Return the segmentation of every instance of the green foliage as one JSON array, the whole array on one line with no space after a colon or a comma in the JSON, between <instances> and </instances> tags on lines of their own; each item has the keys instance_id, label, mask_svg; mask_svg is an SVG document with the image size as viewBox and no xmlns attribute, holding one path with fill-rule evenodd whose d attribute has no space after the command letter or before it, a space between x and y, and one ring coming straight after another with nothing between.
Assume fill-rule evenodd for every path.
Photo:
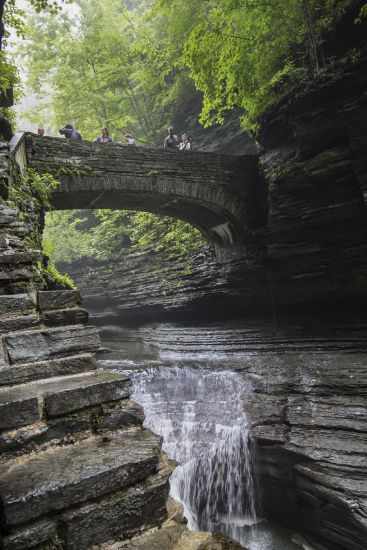
<instances>
[{"instance_id":1,"label":"green foliage","mask_svg":"<svg viewBox=\"0 0 367 550\"><path fill-rule=\"evenodd\" d=\"M256 130L259 116L296 83L319 77L328 62L323 51L323 39L355 0L103 0L76 0L79 14L75 21L64 12L45 13L29 17L25 29L27 42L21 53L26 57L31 88L43 98L43 108L32 112L33 120L55 130L68 121L74 123L86 139L94 139L102 126L108 126L114 139L120 141L129 130L143 143L157 143L171 118L198 90L202 95L202 110L199 121L205 126L222 122L227 111L237 108L243 113L242 122L247 129ZM196 249L203 243L200 234L182 222L143 213L97 211L95 225L88 230L81 229L89 217L84 213L53 213L48 216L46 238L54 248L52 255L56 261L69 260L92 255L100 259L125 254L128 241L132 250L152 247L179 255ZM358 20L364 25L365 5ZM350 61L358 62L358 52L354 52Z\"/></svg>"},{"instance_id":2,"label":"green foliage","mask_svg":"<svg viewBox=\"0 0 367 550\"><path fill-rule=\"evenodd\" d=\"M51 258L54 263L68 262L85 257L92 257L102 260L111 258L120 258L128 252L134 252L146 250L164 251L172 258L184 257L201 248L205 242L199 231L188 224L184 222L166 217L159 217L150 213L144 212L97 210L94 214L79 211L59 212L51 212L47 215L44 236L44 252ZM92 221L93 227L89 227L91 216L96 218Z\"/></svg>"},{"instance_id":3,"label":"green foliage","mask_svg":"<svg viewBox=\"0 0 367 550\"><path fill-rule=\"evenodd\" d=\"M15 85L17 81L17 73L16 69L7 59L3 51L0 51L0 91L6 92L7 90Z\"/></svg>"},{"instance_id":4,"label":"green foliage","mask_svg":"<svg viewBox=\"0 0 367 550\"><path fill-rule=\"evenodd\" d=\"M55 265L51 262L44 271L52 281L58 285L68 289L75 289L76 287L75 283L69 275L60 273Z\"/></svg>"},{"instance_id":5,"label":"green foliage","mask_svg":"<svg viewBox=\"0 0 367 550\"><path fill-rule=\"evenodd\" d=\"M19 208L26 208L29 201L37 201L39 207L50 207L50 198L53 190L56 189L59 183L51 174L46 173L40 174L32 169L28 169L25 175L20 178L19 182L15 182L10 188L9 200L15 204Z\"/></svg>"},{"instance_id":6,"label":"green foliage","mask_svg":"<svg viewBox=\"0 0 367 550\"><path fill-rule=\"evenodd\" d=\"M78 230L77 227L84 220L75 211L59 212L51 212L47 212L43 240L43 249L45 254L50 257L54 263L73 261L81 257L89 257L93 252L91 235L87 232Z\"/></svg>"},{"instance_id":7,"label":"green foliage","mask_svg":"<svg viewBox=\"0 0 367 550\"><path fill-rule=\"evenodd\" d=\"M133 222L131 236L133 242L133 246L138 249L147 247L152 248L158 252L167 251L170 256L175 257L185 256L202 248L205 242L199 231L183 221L166 217L157 217L156 215L146 212L137 212L133 218Z\"/></svg>"},{"instance_id":8,"label":"green foliage","mask_svg":"<svg viewBox=\"0 0 367 550\"><path fill-rule=\"evenodd\" d=\"M4 22L7 29L11 28L19 35L23 37L25 36L25 20L27 16L26 4L38 14L42 12L48 12L51 16L55 16L61 10L61 6L65 3L72 3L73 0L29 0L26 2L21 2L18 0L6 0L4 14Z\"/></svg>"},{"instance_id":9,"label":"green foliage","mask_svg":"<svg viewBox=\"0 0 367 550\"><path fill-rule=\"evenodd\" d=\"M200 120L204 126L223 121L224 114L235 107L246 112L243 121L246 128L254 128L258 116L292 84L306 76L316 77L325 63L322 48L323 36L343 14L354 0L218 0L143 0L136 2L117 0L78 0L80 15L78 28L65 13L32 17L27 26L28 41L26 51L32 88L40 93L47 86L54 90L52 105L54 129L66 121L73 121L87 138L94 138L100 127L108 125L115 139L120 139L124 132L131 131L142 141L155 142L172 115L195 89L203 93L203 106ZM44 115L49 111L46 104Z\"/></svg>"},{"instance_id":10,"label":"green foliage","mask_svg":"<svg viewBox=\"0 0 367 550\"><path fill-rule=\"evenodd\" d=\"M16 179L10 187L9 192L9 203L18 209L20 213L20 218L29 225L29 233L26 238L29 246L34 249L42 249L41 242L42 228L39 223L42 217L42 209L49 206L50 195L59 183L50 174L44 174L40 175L30 168L25 175Z\"/></svg>"}]
</instances>

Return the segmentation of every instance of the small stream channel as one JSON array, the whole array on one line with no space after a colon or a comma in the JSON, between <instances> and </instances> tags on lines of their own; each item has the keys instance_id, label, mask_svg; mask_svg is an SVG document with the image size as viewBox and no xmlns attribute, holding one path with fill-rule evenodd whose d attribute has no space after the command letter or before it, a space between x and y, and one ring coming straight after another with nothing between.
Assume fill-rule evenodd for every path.
<instances>
[{"instance_id":1,"label":"small stream channel","mask_svg":"<svg viewBox=\"0 0 367 550\"><path fill-rule=\"evenodd\" d=\"M133 381L133 399L144 407L146 427L163 437L163 449L178 465L171 478L171 496L182 503L190 530L195 530L224 533L250 550L297 550L301 548L292 541L294 534L265 520L261 511L261 489L258 485L255 473L256 449L252 439L246 415L246 398L252 391L251 385L241 373L231 370L230 362L223 363L208 349L207 359L183 361L184 357L180 354L177 358L163 365L157 351L150 351L129 337L118 353L118 337L108 342L108 346L115 349L114 360L102 361L104 367L129 373Z\"/></svg>"}]
</instances>

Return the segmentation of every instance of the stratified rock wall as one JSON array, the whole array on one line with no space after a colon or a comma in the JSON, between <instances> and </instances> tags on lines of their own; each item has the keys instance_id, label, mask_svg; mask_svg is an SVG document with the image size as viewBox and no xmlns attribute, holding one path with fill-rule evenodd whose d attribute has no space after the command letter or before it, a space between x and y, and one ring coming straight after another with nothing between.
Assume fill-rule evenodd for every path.
<instances>
[{"instance_id":1,"label":"stratified rock wall","mask_svg":"<svg viewBox=\"0 0 367 550\"><path fill-rule=\"evenodd\" d=\"M340 62L313 82L292 91L264 116L260 136L262 147L261 161L268 190L266 231L255 231L247 256L215 259L209 254L194 258L184 274L182 262L170 262L156 254L129 255L121 264L78 266L72 273L86 293L88 306L103 325L135 319L177 319L182 316L192 323L200 316L209 319L242 314L245 326L240 336L236 330L228 338L226 352L237 348L252 355L238 366L253 381L254 397L247 405L259 447L259 472L264 492L264 508L269 515L300 529L307 540L304 544L322 550L365 550L367 537L366 356L366 318L365 311L367 284L366 226L367 144L367 60L363 53L353 64ZM193 329L193 334L170 327L165 331L162 327L141 329L140 333L146 342L157 345L168 354L178 346L180 352L208 350L208 330ZM214 353L221 347L218 332L209 349Z\"/></svg>"},{"instance_id":2,"label":"stratified rock wall","mask_svg":"<svg viewBox=\"0 0 367 550\"><path fill-rule=\"evenodd\" d=\"M257 197L267 206L256 210L261 218L267 212L266 229L262 228L262 221L248 236L246 251L240 250L217 257L205 253L183 262L168 259L163 253L129 254L120 260L102 263L87 263L63 267L69 270L83 290L91 310L111 310L118 318L141 317L163 317L167 314L196 315L212 318L216 313L231 315L262 311L266 314L275 308L310 307L324 309L342 301L358 306L367 299L367 240L366 191L367 181L366 142L367 98L364 92L367 82L367 59L362 57L355 65L341 63L304 88L295 90L264 116L260 136L263 149L261 162L269 195Z\"/></svg>"},{"instance_id":3,"label":"stratified rock wall","mask_svg":"<svg viewBox=\"0 0 367 550\"><path fill-rule=\"evenodd\" d=\"M40 290L37 263L41 258L40 250L31 250L29 237L39 226L32 227L22 219L19 210L0 199L0 532L1 548L5 550L47 549L52 548L86 550L94 544L119 539L126 539L162 523L165 518L170 468L161 462L161 443L158 437L142 427L144 411L130 400L130 382L126 376L106 373L97 369L95 354L101 346L96 327L87 325L88 313L81 307L80 292L72 290ZM8 146L0 143L0 175L6 191L11 184Z\"/></svg>"}]
</instances>

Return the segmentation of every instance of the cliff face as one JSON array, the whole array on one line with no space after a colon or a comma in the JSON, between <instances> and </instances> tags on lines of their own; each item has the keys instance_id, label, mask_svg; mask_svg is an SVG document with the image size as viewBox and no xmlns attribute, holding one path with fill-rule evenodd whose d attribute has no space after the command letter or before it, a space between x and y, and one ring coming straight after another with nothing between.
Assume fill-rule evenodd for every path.
<instances>
[{"instance_id":1,"label":"cliff face","mask_svg":"<svg viewBox=\"0 0 367 550\"><path fill-rule=\"evenodd\" d=\"M0 497L1 509L0 534L1 548L9 550L62 548L82 550L118 537L129 538L141 531L161 524L165 520L170 467L161 461L159 438L142 427L143 415L142 409L130 400L130 385L127 376L105 373L98 370L95 355L101 345L96 328L87 325L88 313L80 307L80 293L72 290L40 291L39 262L41 255L37 245L41 238L37 216L33 210L25 216L23 200L20 209L0 198ZM18 174L12 172L8 144L0 142L0 179L6 192L11 185L17 185L20 193L22 186Z\"/></svg>"},{"instance_id":2,"label":"cliff face","mask_svg":"<svg viewBox=\"0 0 367 550\"><path fill-rule=\"evenodd\" d=\"M366 320L367 262L366 257L367 137L367 59L362 57L352 65L340 63L318 80L290 93L264 116L260 136L262 151L260 158L267 186L267 220L265 229L255 232L246 256L215 258L209 251L195 257L190 264L170 261L154 253L128 256L121 264L79 266L70 270L86 296L88 306L103 324L155 319L222 319L226 316L241 315L243 327L189 329L176 326L138 329L142 340L169 352L179 347L181 352L242 350L246 355L236 367L253 381L253 398L246 404L258 444L259 473L264 493L264 507L269 515L304 532L305 544L321 550L364 550L367 535L366 420Z\"/></svg>"},{"instance_id":3,"label":"cliff face","mask_svg":"<svg viewBox=\"0 0 367 550\"><path fill-rule=\"evenodd\" d=\"M92 310L99 308L97 302L121 317L158 317L174 311L176 315L190 315L194 312L209 319L220 309L220 316L224 314L223 306L228 315L262 311L266 313L273 308L307 307L311 304L330 307L336 300L358 304L367 298L366 223L367 170L366 151L367 98L365 93L367 60L363 58L353 65L341 63L318 80L292 92L263 117L260 139L263 148L260 160L265 177L266 190L260 189L255 201L263 203L262 217L252 235L245 253L227 253L224 258L205 253L185 263L173 261L154 253L129 255L119 263L66 266L81 287ZM213 131L212 147L221 145L215 140L217 129ZM212 307L214 295L216 299L216 308Z\"/></svg>"}]
</instances>

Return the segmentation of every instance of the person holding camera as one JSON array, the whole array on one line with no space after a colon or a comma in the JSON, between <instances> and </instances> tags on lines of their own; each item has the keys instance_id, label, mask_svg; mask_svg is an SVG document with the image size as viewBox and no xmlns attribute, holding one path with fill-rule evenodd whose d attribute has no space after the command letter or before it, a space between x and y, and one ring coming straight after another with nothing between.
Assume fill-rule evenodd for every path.
<instances>
[{"instance_id":1,"label":"person holding camera","mask_svg":"<svg viewBox=\"0 0 367 550\"><path fill-rule=\"evenodd\" d=\"M65 136L65 138L75 141L82 141L82 137L80 133L70 124L66 124L63 129L58 130L60 134Z\"/></svg>"}]
</instances>

